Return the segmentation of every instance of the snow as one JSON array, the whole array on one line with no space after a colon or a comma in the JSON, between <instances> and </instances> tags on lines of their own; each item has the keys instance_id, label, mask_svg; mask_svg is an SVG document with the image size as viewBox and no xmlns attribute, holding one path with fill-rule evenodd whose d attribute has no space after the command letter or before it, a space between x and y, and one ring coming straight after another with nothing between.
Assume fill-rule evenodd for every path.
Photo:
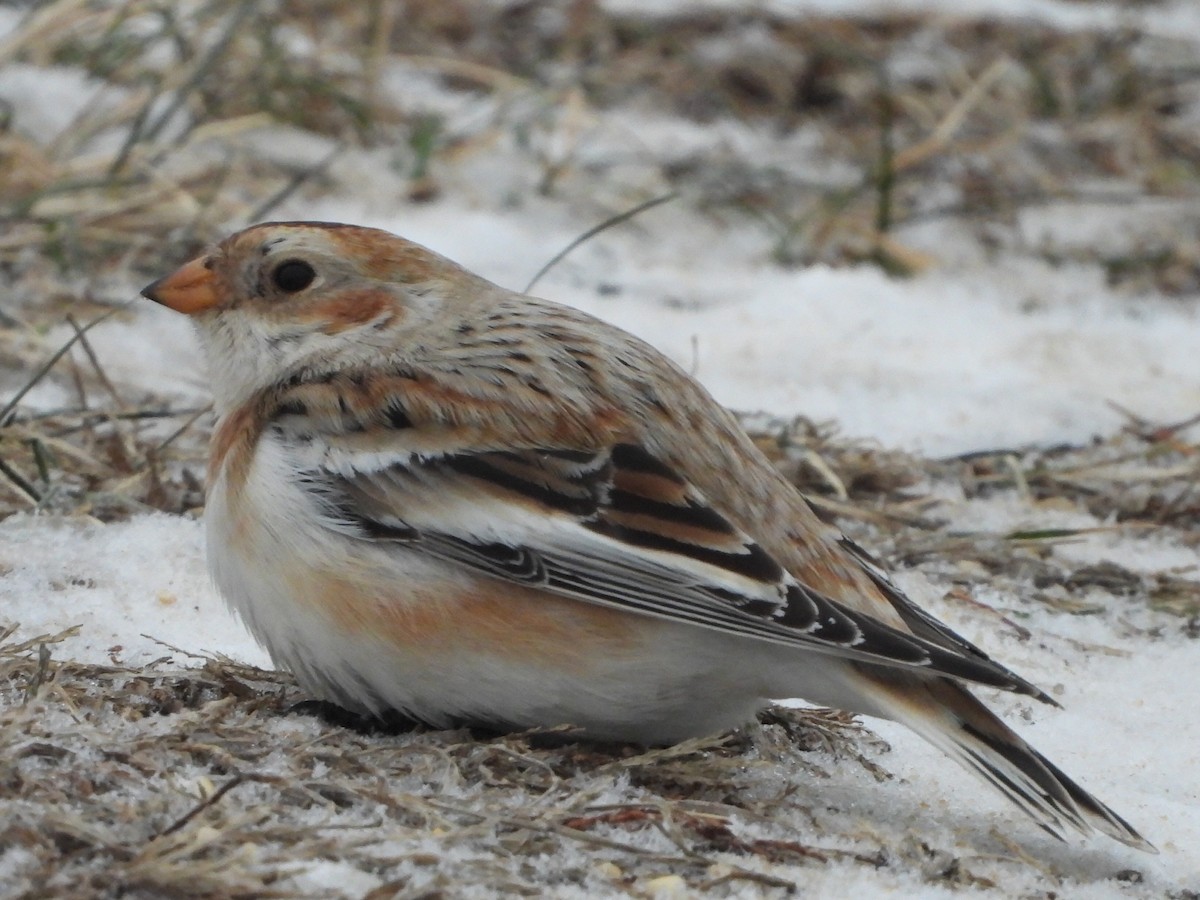
<instances>
[{"instance_id":1,"label":"snow","mask_svg":"<svg viewBox=\"0 0 1200 900\"><path fill-rule=\"evenodd\" d=\"M54 633L74 624L80 626L79 634L56 646L58 655L94 663L118 662L141 666L172 652L165 644L195 653L221 653L251 664L266 665L267 658L223 605L209 581L203 558L202 523L183 517L155 514L107 525L93 521L17 516L0 523L0 604L5 622L21 624L23 635Z\"/></svg>"},{"instance_id":2,"label":"snow","mask_svg":"<svg viewBox=\"0 0 1200 900\"><path fill-rule=\"evenodd\" d=\"M72 69L48 69L32 65L11 64L0 70L0 95L12 108L12 115L21 121L23 130L36 139L48 142L65 132L79 116L89 109L103 92L103 84Z\"/></svg>"},{"instance_id":3,"label":"snow","mask_svg":"<svg viewBox=\"0 0 1200 900\"><path fill-rule=\"evenodd\" d=\"M662 206L582 246L538 284L534 293L580 307L646 338L698 377L722 403L739 410L836 421L844 433L932 456L1030 444L1086 443L1125 424L1117 406L1159 423L1185 419L1200 410L1197 306L1153 296L1129 297L1109 289L1097 268L1016 251L984 257L946 227L913 227L896 235L934 258L934 266L911 279L890 278L873 267L785 269L772 263L759 234L704 219L683 203ZM934 613L1055 694L1067 708L1053 711L1013 697L989 697L1033 743L1142 830L1161 852L1153 858L1103 840L1066 846L1041 835L982 786L911 734L886 722L870 724L894 749L880 760L897 778L881 785L850 765L800 787L840 810L837 824L929 835L930 844L975 845L995 826L1054 874L1058 894L1106 898L1154 897L1200 888L1200 714L1191 689L1200 677L1197 642L1142 613L1089 617L1039 611L1024 621L1038 636L1028 642L948 603L925 574L903 572L904 586ZM168 655L219 654L264 667L270 662L218 597L205 572L202 523L182 516L144 515L113 524L26 514L0 521L0 624L19 623L24 637L80 626L53 653L80 661L139 665ZM519 290L546 260L607 212L532 200L513 207L500 200L520 177L485 159L465 166L460 183L434 203L396 207L397 181L388 158L352 153L331 168L338 195L293 201L276 215L373 224L425 244L501 284ZM862 15L872 11L1022 18L1066 29L1109 28L1133 21L1155 34L1200 33L1200 8L1189 2L1146 4L921 0L887 4L860 0L772 0L761 5L790 14ZM137 299L124 316L93 329L91 341L111 378L124 385L146 385L182 404L206 401L202 362L185 321ZM29 134L49 139L101 97L101 86L72 71L9 65L0 68L0 95ZM631 183L640 186L639 145L668 144L682 156L716 146L749 155L768 138L743 125L708 126L624 114L596 124L599 146L626 148ZM1058 206L1023 214L1015 230L1024 246L1076 247L1116 241L1131 228L1168 229L1178 207L1168 202L1140 221L1124 206ZM1039 889L1035 883L937 888L917 874L835 861L805 870L805 896L993 897ZM1080 564L1111 560L1136 571L1188 570L1200 561L1189 542L1114 532L1092 533L1054 551ZM956 528L1000 533L1020 527L1104 526L1085 512L1035 509L1013 497L943 503ZM326 859L282 875L281 889L317 895L367 893L382 884L375 874ZM266 130L246 140L301 167L325 156L330 143L308 135ZM648 15L678 10L679 0L605 0L606 7ZM771 143L781 161L815 153L800 130L788 148ZM20 849L0 851L0 878L26 864ZM63 400L49 383L27 401L45 409ZM652 884L655 896L682 895L673 875ZM432 87L409 102L439 104L442 96ZM1125 868L1142 874L1137 885L1109 877ZM590 883L600 896L608 882L599 868ZM467 119L482 113L469 102L455 113ZM0 36L15 20L0 8Z\"/></svg>"}]
</instances>

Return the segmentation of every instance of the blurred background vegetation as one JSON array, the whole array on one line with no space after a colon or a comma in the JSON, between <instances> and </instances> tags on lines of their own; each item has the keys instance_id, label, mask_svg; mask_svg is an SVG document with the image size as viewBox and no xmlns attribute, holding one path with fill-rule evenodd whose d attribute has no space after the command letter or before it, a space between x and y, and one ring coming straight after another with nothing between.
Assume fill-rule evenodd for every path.
<instances>
[{"instance_id":1,"label":"blurred background vegetation","mask_svg":"<svg viewBox=\"0 0 1200 900\"><path fill-rule=\"evenodd\" d=\"M585 194L618 207L671 188L711 215L745 216L763 229L779 262L791 265L873 259L899 273L921 266L923 258L886 237L904 223L948 215L1001 223L1021 206L1073 198L1200 197L1200 69L1194 41L1120 28L1063 32L1025 21L905 15L853 18L789 17L747 5L720 9L680 3L674 12L653 14L591 0L524 2L294 0L290 2L125 0L59 1L1 7L11 29L0 42L0 80L9 99L0 107L0 261L9 277L31 263L30 248L63 271L158 270L167 234L173 259L235 225L271 216L283 199L335 190L338 158L366 149L383 150L408 187L395 204L436 202L466 159L487 153L503 157L530 195L568 201ZM627 146L624 153L598 153L588 139L614 114L670 117L703 128L736 121L791 139L794 156L814 160L809 167L736 153L677 154L669 147ZM1166 292L1196 293L1200 277L1194 231L1105 262L1114 280L1148 281ZM323 138L329 152L314 161L290 148L309 137ZM44 107L65 91L70 118ZM24 78L40 95L14 104ZM524 203L520 189L503 202Z\"/></svg>"}]
</instances>

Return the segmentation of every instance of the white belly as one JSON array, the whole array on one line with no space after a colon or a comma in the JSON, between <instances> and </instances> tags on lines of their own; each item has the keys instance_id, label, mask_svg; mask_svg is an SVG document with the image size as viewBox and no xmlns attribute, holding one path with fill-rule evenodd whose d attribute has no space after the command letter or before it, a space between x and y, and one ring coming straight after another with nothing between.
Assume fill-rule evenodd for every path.
<instances>
[{"instance_id":1,"label":"white belly","mask_svg":"<svg viewBox=\"0 0 1200 900\"><path fill-rule=\"evenodd\" d=\"M295 482L283 448L269 438L261 442L243 489L233 498L220 477L212 487L206 517L210 571L220 591L279 666L294 673L304 690L355 711L378 714L393 709L435 725L468 722L516 727L576 725L597 737L659 744L716 732L747 722L766 699L758 673L774 648L695 628L619 612L494 581L424 555L399 543L351 538L322 526L315 500Z\"/></svg>"}]
</instances>

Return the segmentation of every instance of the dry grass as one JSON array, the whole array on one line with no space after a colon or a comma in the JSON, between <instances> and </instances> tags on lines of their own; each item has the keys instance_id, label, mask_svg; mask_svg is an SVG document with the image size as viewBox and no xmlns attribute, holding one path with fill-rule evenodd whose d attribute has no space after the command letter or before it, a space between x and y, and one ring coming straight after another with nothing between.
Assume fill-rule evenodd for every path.
<instances>
[{"instance_id":1,"label":"dry grass","mask_svg":"<svg viewBox=\"0 0 1200 900\"><path fill-rule=\"evenodd\" d=\"M389 3L349 5L322 0L268 8L245 0L204 0L182 9L159 0L83 4L62 0L40 6L0 48L0 63L71 66L91 75L96 101L60 134L39 143L11 130L0 140L0 215L9 225L0 244L0 260L13 261L34 246L65 270L109 264L157 269L163 232L173 233L173 254L202 244L237 220L260 219L302 179L321 179L323 167L302 171L248 150L237 137L269 124L292 126L348 146L397 146L418 200L437 195L430 164L493 148L499 131L529 131L540 118L587 119L589 109L651 108L703 122L730 119L816 133L823 156L843 166L807 181L789 168L724 157L660 160L662 179L708 210L736 210L770 223L781 259L842 261L883 254L903 270L921 261L885 238L898 223L935 216L999 219L1024 206L1072 197L1097 200L1093 185L1102 179L1136 185L1136 197L1194 198L1200 193L1200 144L1185 115L1199 80L1189 43L1130 32L1064 34L1043 28L968 21L933 25L919 18L793 20L766 12L686 12L665 19L611 13L591 1L527 6L411 1L399 16ZM499 111L458 132L387 90L384 75L391 64L432 72L450 91L495 97ZM1114 281L1149 282L1170 293L1195 292L1197 231L1171 244L1139 247L1103 258ZM554 155L527 138L521 164L537 170L534 182L551 195L582 174L579 140ZM521 92L534 99L528 112L507 101Z\"/></svg>"},{"instance_id":2,"label":"dry grass","mask_svg":"<svg viewBox=\"0 0 1200 900\"><path fill-rule=\"evenodd\" d=\"M130 403L110 380L87 340L87 326L80 327L72 316L67 316L75 334L46 361L42 361L0 413L0 517L22 510L90 515L105 522L153 509L183 514L203 506L201 442L188 432L203 418L207 424L208 407L178 409L152 397L140 404ZM36 412L21 412L19 399L48 375L61 358L75 391L76 405L69 408ZM83 362L67 354L77 345L82 351Z\"/></svg>"},{"instance_id":3,"label":"dry grass","mask_svg":"<svg viewBox=\"0 0 1200 900\"><path fill-rule=\"evenodd\" d=\"M846 715L826 710L771 712L758 729L657 751L580 745L555 732L490 737L456 732L367 733L325 723L292 709L299 697L288 677L213 658L183 671L165 663L136 669L58 661L51 655L58 635L14 643L9 634L0 645L0 779L6 798L0 845L38 860L23 897L74 892L87 896L180 895L203 897L271 896L290 863L335 859L383 878L373 897L405 896L417 884L423 897L488 874L495 889L538 895L537 880L515 877L510 866L488 866L487 855L540 857L577 844L607 863L600 876L585 866L572 875L582 883L600 877L629 884L665 869L704 883L791 885L754 868L754 860L811 862L849 858L877 866L883 859L834 846L813 847L795 840L740 837L741 821L766 822L785 795L761 792L756 775L783 766L819 777L823 769L805 756L845 754L878 771L854 746L863 731ZM660 840L628 839L646 830L660 833ZM615 804L610 798L619 791L629 799ZM280 883L278 897L294 892Z\"/></svg>"},{"instance_id":4,"label":"dry grass","mask_svg":"<svg viewBox=\"0 0 1200 900\"><path fill-rule=\"evenodd\" d=\"M1122 433L1081 446L1000 449L933 461L837 436L835 429L801 419L768 427L752 422L757 443L810 499L819 512L903 566L969 561L975 574L962 580L954 598L972 606L971 588L986 584L1075 615L1104 612L1104 596L1125 598L1131 605L1170 614L1186 634L1200 636L1200 588L1194 567L1145 575L1110 562L1074 567L1053 554L1054 544L1106 532L1160 537L1191 546L1200 543L1200 447L1185 435L1196 430L1195 419L1157 427L1133 417ZM970 500L1002 496L1015 498L1032 510L1086 511L1104 526L1017 530L1004 534L950 532L936 496L946 496L948 490ZM1093 588L1101 590L1100 600L1083 601L1075 598Z\"/></svg>"},{"instance_id":5,"label":"dry grass","mask_svg":"<svg viewBox=\"0 0 1200 900\"><path fill-rule=\"evenodd\" d=\"M163 1L89 4L60 0L36 8L0 49L0 63L70 67L92 78L79 89L94 93L94 101L59 134L39 145L18 132L5 135L0 181L4 217L10 225L0 243L0 260L19 261L27 248L37 248L61 270L91 270L116 265L147 270L159 267L163 257L162 234L172 234L171 254L203 246L232 220L266 210L270 199L302 176L317 176L239 152L237 137L265 124L290 125L341 140L359 137L371 122L388 122L385 108L365 109L362 70L344 72L341 57L358 35L324 39L344 24L331 3L288 26L272 10L245 0L210 0L182 8Z\"/></svg>"}]
</instances>

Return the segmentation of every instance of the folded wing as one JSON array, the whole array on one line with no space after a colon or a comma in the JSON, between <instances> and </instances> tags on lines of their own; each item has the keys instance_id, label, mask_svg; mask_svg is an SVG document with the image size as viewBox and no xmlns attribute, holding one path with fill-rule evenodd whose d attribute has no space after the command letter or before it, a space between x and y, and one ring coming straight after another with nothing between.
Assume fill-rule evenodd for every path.
<instances>
[{"instance_id":1,"label":"folded wing","mask_svg":"<svg viewBox=\"0 0 1200 900\"><path fill-rule=\"evenodd\" d=\"M391 462L377 451L364 455L362 468L355 468L352 454L339 456L336 468L314 468L303 480L328 507L331 526L369 541L392 541L489 576L588 602L867 663L937 673L1044 698L1040 691L963 642L948 640L942 632L907 633L843 605L802 583L709 503L683 476L637 444L624 443L598 450L550 447L486 452L398 453Z\"/></svg>"}]
</instances>

